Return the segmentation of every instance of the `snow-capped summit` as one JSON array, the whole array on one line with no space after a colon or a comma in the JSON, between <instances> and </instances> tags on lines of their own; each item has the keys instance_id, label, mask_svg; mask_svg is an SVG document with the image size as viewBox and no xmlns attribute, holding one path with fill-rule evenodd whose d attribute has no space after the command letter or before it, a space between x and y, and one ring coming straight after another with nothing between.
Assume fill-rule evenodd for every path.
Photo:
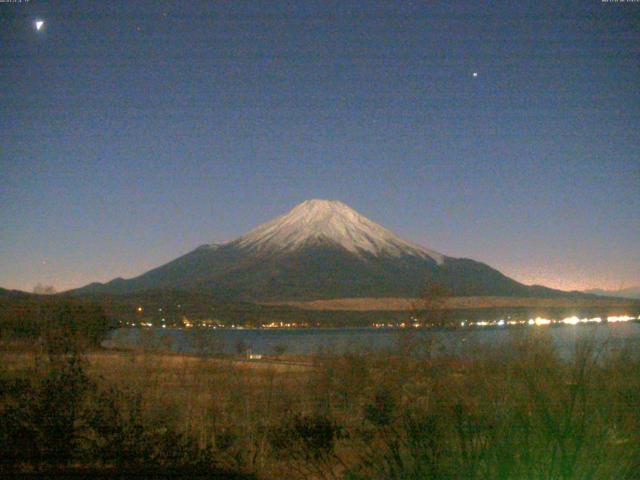
<instances>
[{"instance_id":1,"label":"snow-capped summit","mask_svg":"<svg viewBox=\"0 0 640 480\"><path fill-rule=\"evenodd\" d=\"M316 243L328 243L340 246L350 252L357 254L387 255L396 257L404 255L410 255L425 258L430 258L440 265L444 261L444 255L404 240L385 228L371 221L340 201L313 199L305 201L283 215L263 224L231 243L241 248L262 252L292 251L304 246Z\"/></svg>"}]
</instances>

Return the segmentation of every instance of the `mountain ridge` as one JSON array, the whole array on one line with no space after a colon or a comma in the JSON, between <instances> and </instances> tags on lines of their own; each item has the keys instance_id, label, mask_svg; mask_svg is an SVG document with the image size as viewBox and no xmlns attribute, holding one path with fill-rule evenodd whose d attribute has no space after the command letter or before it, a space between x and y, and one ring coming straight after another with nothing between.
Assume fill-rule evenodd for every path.
<instances>
[{"instance_id":1,"label":"mountain ridge","mask_svg":"<svg viewBox=\"0 0 640 480\"><path fill-rule=\"evenodd\" d=\"M73 291L77 293L129 293L157 289L169 289L201 292L226 298L250 301L311 299L353 297L418 297L427 282L439 283L455 295L557 296L567 293L540 286L525 286L487 265L471 259L450 257L403 239L337 200L314 200L303 201L288 212L258 226L242 236L222 244L203 245L174 260L131 279L118 278L104 284L91 284Z\"/></svg>"},{"instance_id":2,"label":"mountain ridge","mask_svg":"<svg viewBox=\"0 0 640 480\"><path fill-rule=\"evenodd\" d=\"M600 289L590 289L584 290L584 293L608 297L640 299L640 286L634 286L630 287L614 290Z\"/></svg>"}]
</instances>

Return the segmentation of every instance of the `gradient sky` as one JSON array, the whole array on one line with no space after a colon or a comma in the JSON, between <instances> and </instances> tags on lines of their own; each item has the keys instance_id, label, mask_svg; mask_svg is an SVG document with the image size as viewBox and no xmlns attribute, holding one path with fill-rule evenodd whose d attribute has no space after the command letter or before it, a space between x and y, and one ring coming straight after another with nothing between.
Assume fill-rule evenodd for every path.
<instances>
[{"instance_id":1,"label":"gradient sky","mask_svg":"<svg viewBox=\"0 0 640 480\"><path fill-rule=\"evenodd\" d=\"M310 198L338 199L402 236L449 255L470 257L487 263L519 281L566 289L640 285L640 3L606 3L599 1L410 2L110 1L0 3L0 287L30 290L39 282L61 290L119 276L132 277L204 244L228 240ZM45 20L44 30L36 32L35 18Z\"/></svg>"}]
</instances>

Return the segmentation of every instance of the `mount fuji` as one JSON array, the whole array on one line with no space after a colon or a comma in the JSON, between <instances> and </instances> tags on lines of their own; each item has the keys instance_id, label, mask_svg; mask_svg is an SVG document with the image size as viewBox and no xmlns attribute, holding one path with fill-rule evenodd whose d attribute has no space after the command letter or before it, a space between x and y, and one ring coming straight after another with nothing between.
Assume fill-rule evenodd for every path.
<instances>
[{"instance_id":1,"label":"mount fuji","mask_svg":"<svg viewBox=\"0 0 640 480\"><path fill-rule=\"evenodd\" d=\"M557 296L566 293L538 286L527 286L509 278L485 264L470 259L450 257L400 238L392 232L366 218L342 202L326 200L307 200L285 214L259 226L245 235L226 243L204 245L166 264L131 279L118 278L104 284L94 283L73 291L80 294L122 294L139 293L158 289L207 293L221 298L253 301L319 299L354 297L414 297L419 295L428 281L444 285L452 294L462 296Z\"/></svg>"}]
</instances>

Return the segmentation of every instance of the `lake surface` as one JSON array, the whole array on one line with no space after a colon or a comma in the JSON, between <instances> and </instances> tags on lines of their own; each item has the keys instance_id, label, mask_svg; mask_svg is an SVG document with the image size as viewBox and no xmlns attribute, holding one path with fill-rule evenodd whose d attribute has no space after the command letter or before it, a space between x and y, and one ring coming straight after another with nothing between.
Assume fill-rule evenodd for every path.
<instances>
[{"instance_id":1,"label":"lake surface","mask_svg":"<svg viewBox=\"0 0 640 480\"><path fill-rule=\"evenodd\" d=\"M428 335L434 340L439 352L462 354L471 352L479 346L501 347L515 336L541 334L549 336L564 356L571 355L577 341L591 337L613 349L626 347L640 348L640 322L633 322L544 326L531 325L512 327L468 327L454 330L442 329L352 328L264 329L212 329L206 328L184 329L162 328L122 328L114 331L105 343L106 347L129 349L162 349L180 353L237 353L249 349L256 354L273 354L277 352L296 355L314 354L321 351L339 353L354 351L392 349L401 342L412 341L420 342Z\"/></svg>"}]
</instances>

